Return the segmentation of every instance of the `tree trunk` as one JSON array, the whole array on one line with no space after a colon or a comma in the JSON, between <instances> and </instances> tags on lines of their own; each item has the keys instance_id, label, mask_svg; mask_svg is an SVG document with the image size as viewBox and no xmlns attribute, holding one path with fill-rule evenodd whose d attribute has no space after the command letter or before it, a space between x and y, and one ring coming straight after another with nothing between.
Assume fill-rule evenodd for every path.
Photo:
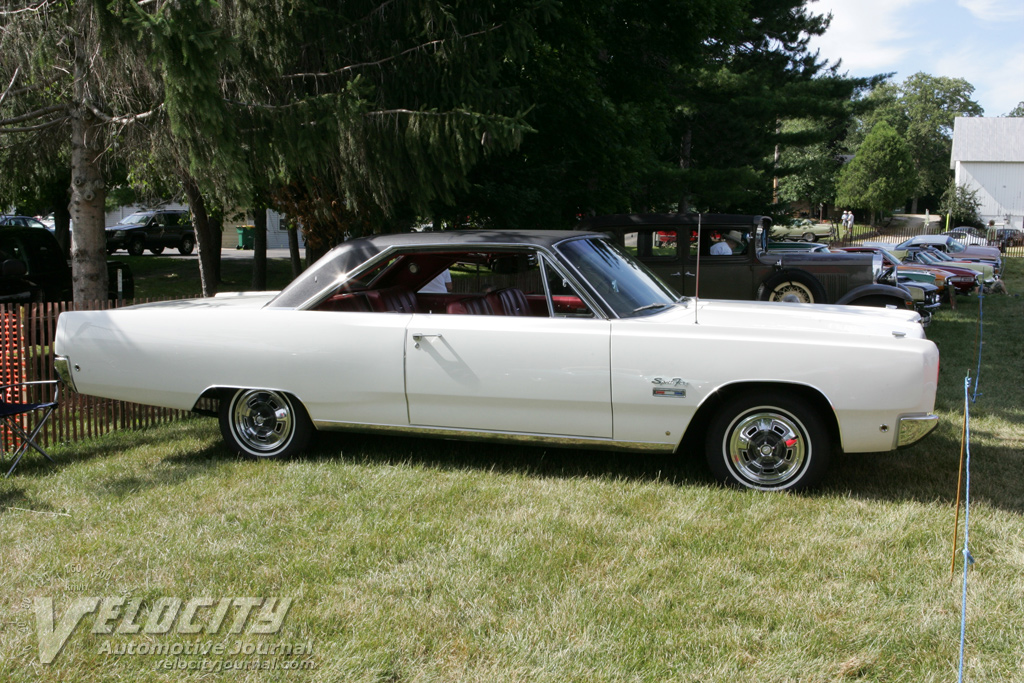
<instances>
[{"instance_id":1,"label":"tree trunk","mask_svg":"<svg viewBox=\"0 0 1024 683\"><path fill-rule=\"evenodd\" d=\"M202 297L211 297L216 295L218 287L218 272L217 261L219 257L221 246L219 236L214 234L206 207L205 201L196 180L189 173L182 173L182 179L183 185L193 218L197 245Z\"/></svg>"},{"instance_id":2,"label":"tree trunk","mask_svg":"<svg viewBox=\"0 0 1024 683\"><path fill-rule=\"evenodd\" d=\"M94 28L92 24L91 3L77 3L78 30L75 36L74 86L75 106L72 116L71 198L68 208L74 227L71 237L71 255L74 302L80 303L104 300L108 297L108 279L106 263L105 205L105 184L99 161L103 148L103 127L86 105L94 96L89 79L89 69L86 38Z\"/></svg>"},{"instance_id":3,"label":"tree trunk","mask_svg":"<svg viewBox=\"0 0 1024 683\"><path fill-rule=\"evenodd\" d=\"M57 240L66 258L70 252L71 238L71 216L67 205L61 202L54 206L54 233Z\"/></svg>"},{"instance_id":4,"label":"tree trunk","mask_svg":"<svg viewBox=\"0 0 1024 683\"><path fill-rule=\"evenodd\" d=\"M685 172L692 166L692 129L688 126L683 136L680 147L679 167ZM678 213L687 213L690 209L690 198L689 189L685 180L681 189Z\"/></svg>"},{"instance_id":5,"label":"tree trunk","mask_svg":"<svg viewBox=\"0 0 1024 683\"><path fill-rule=\"evenodd\" d=\"M265 204L260 203L253 208L254 226L253 264L252 279L252 289L256 291L265 291L267 287L267 208Z\"/></svg>"},{"instance_id":6,"label":"tree trunk","mask_svg":"<svg viewBox=\"0 0 1024 683\"><path fill-rule=\"evenodd\" d=\"M298 277L302 271L302 265L299 247L298 232L294 221L289 220L287 231L290 258L293 278Z\"/></svg>"},{"instance_id":7,"label":"tree trunk","mask_svg":"<svg viewBox=\"0 0 1024 683\"><path fill-rule=\"evenodd\" d=\"M918 211L918 197L914 196L912 199L911 208L910 213L916 215Z\"/></svg>"}]
</instances>

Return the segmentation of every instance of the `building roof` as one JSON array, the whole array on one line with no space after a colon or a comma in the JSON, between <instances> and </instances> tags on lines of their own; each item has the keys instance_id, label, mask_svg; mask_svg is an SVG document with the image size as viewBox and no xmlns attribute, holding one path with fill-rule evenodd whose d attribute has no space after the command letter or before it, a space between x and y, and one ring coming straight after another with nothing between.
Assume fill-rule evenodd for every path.
<instances>
[{"instance_id":1,"label":"building roof","mask_svg":"<svg viewBox=\"0 0 1024 683\"><path fill-rule=\"evenodd\" d=\"M955 168L956 162L1011 162L1024 163L1024 118L1013 117L984 118L980 117L961 117L955 119L950 167Z\"/></svg>"}]
</instances>

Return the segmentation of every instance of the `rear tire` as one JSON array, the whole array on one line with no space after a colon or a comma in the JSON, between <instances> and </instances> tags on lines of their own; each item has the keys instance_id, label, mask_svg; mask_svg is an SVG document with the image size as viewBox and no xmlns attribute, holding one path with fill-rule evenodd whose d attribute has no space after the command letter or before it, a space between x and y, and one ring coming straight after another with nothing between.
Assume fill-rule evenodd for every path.
<instances>
[{"instance_id":1,"label":"rear tire","mask_svg":"<svg viewBox=\"0 0 1024 683\"><path fill-rule=\"evenodd\" d=\"M792 301L800 303L826 303L826 294L821 284L810 274L797 270L791 271L781 271L766 280L758 289L758 299L762 301Z\"/></svg>"},{"instance_id":2,"label":"rear tire","mask_svg":"<svg viewBox=\"0 0 1024 683\"><path fill-rule=\"evenodd\" d=\"M724 405L710 422L706 444L707 462L713 474L721 483L765 491L804 490L820 481L828 466L832 449L831 437L819 412L801 398L777 391L759 391L739 398Z\"/></svg>"},{"instance_id":3,"label":"rear tire","mask_svg":"<svg viewBox=\"0 0 1024 683\"><path fill-rule=\"evenodd\" d=\"M182 240L180 244L178 250L181 255L189 255L193 252L195 245L195 241L193 237L187 235L182 238Z\"/></svg>"},{"instance_id":4,"label":"rear tire","mask_svg":"<svg viewBox=\"0 0 1024 683\"><path fill-rule=\"evenodd\" d=\"M239 389L228 399L221 399L219 414L220 429L225 442L231 450L246 457L257 459L281 458L290 457L304 450L308 444L313 432L312 424L303 406L291 396L282 392L259 389Z\"/></svg>"}]
</instances>

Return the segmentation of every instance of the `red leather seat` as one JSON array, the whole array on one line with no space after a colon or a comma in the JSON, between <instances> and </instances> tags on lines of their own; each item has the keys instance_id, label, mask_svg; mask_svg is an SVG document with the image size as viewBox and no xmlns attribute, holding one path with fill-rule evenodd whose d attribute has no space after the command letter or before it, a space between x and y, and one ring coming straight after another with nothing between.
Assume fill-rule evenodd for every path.
<instances>
[{"instance_id":1,"label":"red leather seat","mask_svg":"<svg viewBox=\"0 0 1024 683\"><path fill-rule=\"evenodd\" d=\"M492 315L494 312L490 304L486 298L482 297L469 297L450 302L446 308L446 314Z\"/></svg>"},{"instance_id":2,"label":"red leather seat","mask_svg":"<svg viewBox=\"0 0 1024 683\"><path fill-rule=\"evenodd\" d=\"M367 295L374 310L381 312L419 313L418 301L415 292L403 287L392 287L387 289L367 291Z\"/></svg>"},{"instance_id":3,"label":"red leather seat","mask_svg":"<svg viewBox=\"0 0 1024 683\"><path fill-rule=\"evenodd\" d=\"M496 315L526 316L531 315L530 305L524 292L516 288L505 288L487 294L486 299Z\"/></svg>"}]
</instances>

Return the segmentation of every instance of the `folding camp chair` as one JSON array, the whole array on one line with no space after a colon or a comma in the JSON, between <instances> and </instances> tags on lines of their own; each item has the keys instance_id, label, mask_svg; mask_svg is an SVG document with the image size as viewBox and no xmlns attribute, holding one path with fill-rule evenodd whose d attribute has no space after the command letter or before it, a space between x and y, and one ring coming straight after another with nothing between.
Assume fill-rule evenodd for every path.
<instances>
[{"instance_id":1,"label":"folding camp chair","mask_svg":"<svg viewBox=\"0 0 1024 683\"><path fill-rule=\"evenodd\" d=\"M40 380L0 386L0 419L13 438L12 453L13 462L5 476L9 477L29 448L33 448L51 462L55 462L36 442L37 437L58 405L57 400L59 389L59 380ZM36 395L43 399L42 391L45 385L53 385L53 400L38 402L22 402L20 397L25 396L30 400ZM30 426L28 418L32 413L36 423ZM6 435L0 435L0 449L6 439ZM9 395L12 400L6 400Z\"/></svg>"}]
</instances>

